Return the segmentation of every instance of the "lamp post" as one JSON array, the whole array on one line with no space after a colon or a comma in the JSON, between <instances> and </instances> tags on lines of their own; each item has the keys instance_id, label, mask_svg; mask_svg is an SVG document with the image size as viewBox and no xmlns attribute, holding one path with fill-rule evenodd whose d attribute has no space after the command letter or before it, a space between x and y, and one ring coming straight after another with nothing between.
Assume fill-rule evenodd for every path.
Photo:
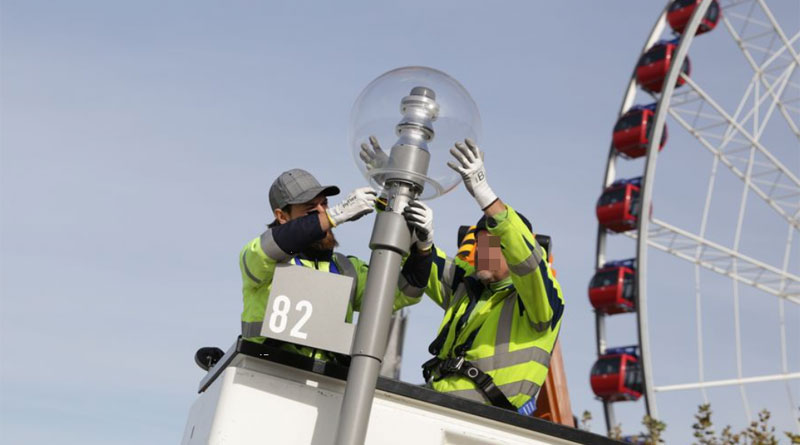
<instances>
[{"instance_id":1,"label":"lamp post","mask_svg":"<svg viewBox=\"0 0 800 445\"><path fill-rule=\"evenodd\" d=\"M369 245L372 254L357 327L351 350L352 357L335 440L336 445L360 445L364 443L376 384L387 345L392 309L403 257L409 253L411 238L403 213L409 202L415 199L431 199L449 192L461 182L460 176L447 166L451 143L465 138L480 139L481 121L476 105L467 91L460 83L445 73L428 67L410 66L391 70L374 79L360 94L353 107L350 122L350 144L356 164L367 180L387 198L386 210L377 214ZM362 162L362 144L372 137L380 141L396 140L387 155L377 148L377 162ZM400 98L400 118L398 123L398 98Z\"/></svg>"},{"instance_id":2,"label":"lamp post","mask_svg":"<svg viewBox=\"0 0 800 445\"><path fill-rule=\"evenodd\" d=\"M361 311L351 353L352 357L335 441L337 445L363 444L366 434L375 389L387 342L394 297L403 257L409 253L410 233L402 213L409 202L417 198L423 191L430 161L429 143L434 137L433 122L437 119L439 112L435 91L427 87L416 86L402 99L400 109L402 118L395 128L398 139L391 149L387 166L390 171L381 175L387 200L386 210L377 215L369 245L372 251Z\"/></svg>"}]
</instances>

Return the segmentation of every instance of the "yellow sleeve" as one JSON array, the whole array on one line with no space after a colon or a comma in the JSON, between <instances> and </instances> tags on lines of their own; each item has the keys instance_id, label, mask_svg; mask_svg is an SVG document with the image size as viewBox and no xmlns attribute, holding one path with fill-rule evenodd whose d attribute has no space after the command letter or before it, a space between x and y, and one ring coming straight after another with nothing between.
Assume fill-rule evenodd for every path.
<instances>
[{"instance_id":1,"label":"yellow sleeve","mask_svg":"<svg viewBox=\"0 0 800 445\"><path fill-rule=\"evenodd\" d=\"M474 272L474 267L468 263L458 258L452 258L447 256L444 251L434 246L434 259L425 293L438 305L446 311L453 303L452 298L458 285L462 282L463 278L470 275Z\"/></svg>"},{"instance_id":2,"label":"yellow sleeve","mask_svg":"<svg viewBox=\"0 0 800 445\"><path fill-rule=\"evenodd\" d=\"M508 263L513 283L525 308L530 322L534 329L540 332L556 326L562 315L564 307L564 300L560 285L554 276L547 260L547 255L543 247L538 242L511 206L507 206L507 210L494 216L487 226L488 231L494 235L500 236L503 255Z\"/></svg>"},{"instance_id":3,"label":"yellow sleeve","mask_svg":"<svg viewBox=\"0 0 800 445\"><path fill-rule=\"evenodd\" d=\"M397 287L394 294L393 311L396 311L404 307L412 305L421 301L423 289L416 288L407 283L402 274L400 274ZM355 257L349 256L348 258L355 267L357 274L356 294L353 303L353 309L360 312L369 269L369 265L365 262Z\"/></svg>"}]
</instances>

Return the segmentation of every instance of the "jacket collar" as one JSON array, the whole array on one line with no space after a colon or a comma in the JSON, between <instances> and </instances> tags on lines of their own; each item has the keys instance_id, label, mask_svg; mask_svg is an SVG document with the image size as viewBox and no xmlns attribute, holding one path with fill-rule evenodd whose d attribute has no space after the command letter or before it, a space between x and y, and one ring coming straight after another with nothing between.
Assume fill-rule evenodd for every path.
<instances>
[{"instance_id":1,"label":"jacket collar","mask_svg":"<svg viewBox=\"0 0 800 445\"><path fill-rule=\"evenodd\" d=\"M332 261L333 254L333 250L321 250L313 249L309 248L301 252L297 256L298 258L313 261Z\"/></svg>"}]
</instances>

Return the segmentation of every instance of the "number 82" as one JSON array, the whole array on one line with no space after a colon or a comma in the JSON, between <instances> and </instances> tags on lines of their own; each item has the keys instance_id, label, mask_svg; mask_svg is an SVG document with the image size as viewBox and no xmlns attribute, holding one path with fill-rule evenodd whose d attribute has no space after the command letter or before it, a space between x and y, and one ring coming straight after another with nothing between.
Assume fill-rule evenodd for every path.
<instances>
[{"instance_id":1,"label":"number 82","mask_svg":"<svg viewBox=\"0 0 800 445\"><path fill-rule=\"evenodd\" d=\"M288 313L291 308L291 301L286 295L278 295L273 299L272 306L272 312L269 318L269 326L270 330L276 333L282 333L286 329L288 321ZM302 313L301 317L289 333L290 336L301 339L307 339L308 335L306 332L302 332L301 329L312 315L313 307L309 301L305 300L301 300L295 306L295 310Z\"/></svg>"}]
</instances>

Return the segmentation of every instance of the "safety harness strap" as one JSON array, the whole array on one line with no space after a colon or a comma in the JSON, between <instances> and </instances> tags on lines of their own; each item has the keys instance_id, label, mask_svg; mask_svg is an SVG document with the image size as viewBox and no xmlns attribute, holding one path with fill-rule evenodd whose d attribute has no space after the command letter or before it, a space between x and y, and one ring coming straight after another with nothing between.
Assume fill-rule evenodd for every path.
<instances>
[{"instance_id":1,"label":"safety harness strap","mask_svg":"<svg viewBox=\"0 0 800 445\"><path fill-rule=\"evenodd\" d=\"M439 379L447 375L456 374L461 375L472 380L478 390L483 393L493 406L516 411L516 407L510 402L506 396L495 384L491 376L485 373L473 364L462 357L458 357L445 360L435 358L426 362L423 366L423 372L427 380L435 372Z\"/></svg>"},{"instance_id":2,"label":"safety harness strap","mask_svg":"<svg viewBox=\"0 0 800 445\"><path fill-rule=\"evenodd\" d=\"M337 273L347 276L353 279L351 287L350 298L350 305L353 306L355 301L358 279L358 274L353 264L346 255L338 252L333 252L333 265L337 266Z\"/></svg>"}]
</instances>

